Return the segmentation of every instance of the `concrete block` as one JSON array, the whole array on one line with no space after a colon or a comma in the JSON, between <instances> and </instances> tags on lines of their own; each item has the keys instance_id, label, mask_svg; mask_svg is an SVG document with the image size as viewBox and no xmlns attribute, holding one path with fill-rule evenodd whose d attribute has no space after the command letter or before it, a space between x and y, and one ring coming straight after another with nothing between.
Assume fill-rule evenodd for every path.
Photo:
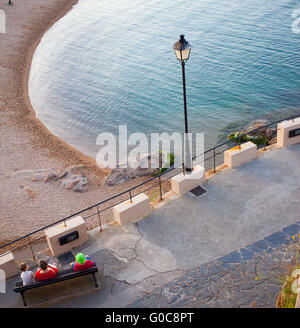
<instances>
[{"instance_id":1,"label":"concrete block","mask_svg":"<svg viewBox=\"0 0 300 328\"><path fill-rule=\"evenodd\" d=\"M281 147L284 147L298 143L300 143L300 135L292 137L289 137L289 133L291 130L300 129L300 118L297 118L293 121L285 121L278 124L277 131L277 145Z\"/></svg>"},{"instance_id":2,"label":"concrete block","mask_svg":"<svg viewBox=\"0 0 300 328\"><path fill-rule=\"evenodd\" d=\"M173 192L179 195L182 195L195 188L205 181L205 168L199 165L196 165L191 173L186 173L185 175L182 173L177 175L171 179L171 186L172 192Z\"/></svg>"},{"instance_id":3,"label":"concrete block","mask_svg":"<svg viewBox=\"0 0 300 328\"><path fill-rule=\"evenodd\" d=\"M66 221L66 227L63 222L59 224L49 228L45 230L45 233L50 251L53 256L58 256L69 251L74 248L80 246L88 240L87 229L86 225L84 221L81 216L77 216L77 217L70 219ZM78 231L79 238L63 245L60 244L59 238L75 231Z\"/></svg>"},{"instance_id":4,"label":"concrete block","mask_svg":"<svg viewBox=\"0 0 300 328\"><path fill-rule=\"evenodd\" d=\"M257 156L257 145L251 142L246 142L239 147L235 147L227 150L224 153L224 164L225 164L230 168L234 168L239 166L256 158Z\"/></svg>"},{"instance_id":5,"label":"concrete block","mask_svg":"<svg viewBox=\"0 0 300 328\"><path fill-rule=\"evenodd\" d=\"M132 202L130 202L130 200L123 202L113 207L114 216L115 220L121 225L131 222L136 222L143 218L151 213L151 211L150 200L148 196L143 193L140 194L132 198Z\"/></svg>"},{"instance_id":6,"label":"concrete block","mask_svg":"<svg viewBox=\"0 0 300 328\"><path fill-rule=\"evenodd\" d=\"M0 270L2 270L6 273L5 274L6 279L16 275L20 272L19 271L18 266L12 253L13 252L8 252L1 256L0 257Z\"/></svg>"}]
</instances>

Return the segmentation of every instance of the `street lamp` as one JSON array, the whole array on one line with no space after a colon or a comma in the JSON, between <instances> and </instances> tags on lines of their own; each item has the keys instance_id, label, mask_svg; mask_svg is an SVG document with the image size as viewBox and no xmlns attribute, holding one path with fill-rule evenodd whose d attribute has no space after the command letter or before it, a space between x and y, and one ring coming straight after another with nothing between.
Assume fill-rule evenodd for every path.
<instances>
[{"instance_id":1,"label":"street lamp","mask_svg":"<svg viewBox=\"0 0 300 328\"><path fill-rule=\"evenodd\" d=\"M192 170L192 164L189 147L188 136L188 129L187 112L186 93L185 70L185 62L189 59L191 51L191 45L184 39L184 35L180 35L180 39L173 46L175 54L177 58L180 62L182 67L183 91L184 106L184 110L185 132L185 150L184 155L185 153L184 169L184 173L193 171Z\"/></svg>"}]
</instances>

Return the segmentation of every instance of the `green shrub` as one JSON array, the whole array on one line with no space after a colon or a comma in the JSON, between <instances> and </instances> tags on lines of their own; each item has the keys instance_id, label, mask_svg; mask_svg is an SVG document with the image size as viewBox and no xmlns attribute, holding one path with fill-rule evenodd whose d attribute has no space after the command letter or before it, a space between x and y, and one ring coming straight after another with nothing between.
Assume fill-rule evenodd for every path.
<instances>
[{"instance_id":1,"label":"green shrub","mask_svg":"<svg viewBox=\"0 0 300 328\"><path fill-rule=\"evenodd\" d=\"M167 153L167 159L165 163L162 168L160 168L159 172L155 174L151 175L154 176L156 176L163 173L164 172L169 168L173 166L174 166L175 159L175 155L172 153Z\"/></svg>"},{"instance_id":2,"label":"green shrub","mask_svg":"<svg viewBox=\"0 0 300 328\"><path fill-rule=\"evenodd\" d=\"M242 132L237 132L233 133L228 136L228 140L231 140L236 143L242 142L246 142L250 141L259 146L260 145L269 145L269 140L264 136L255 136L247 134L243 136L239 139L238 138L239 136L244 134L244 132L240 131ZM237 139L235 139L236 137Z\"/></svg>"}]
</instances>

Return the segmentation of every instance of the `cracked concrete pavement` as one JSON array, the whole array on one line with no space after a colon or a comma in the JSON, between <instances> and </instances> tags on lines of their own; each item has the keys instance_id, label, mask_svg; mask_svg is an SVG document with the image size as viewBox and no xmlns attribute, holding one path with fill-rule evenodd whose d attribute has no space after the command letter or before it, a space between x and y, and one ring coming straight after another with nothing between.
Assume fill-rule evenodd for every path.
<instances>
[{"instance_id":1,"label":"cracked concrete pavement","mask_svg":"<svg viewBox=\"0 0 300 328\"><path fill-rule=\"evenodd\" d=\"M158 273L162 273L178 271L176 260L173 254L167 249L152 243L145 239L141 233L137 224L128 224L122 227L114 225L106 227L99 238L98 228L90 233L91 238L88 245L83 246L78 249L91 256L104 249L111 256L111 260L104 264L104 274L111 277L116 280L125 282L129 284L135 284Z\"/></svg>"}]
</instances>

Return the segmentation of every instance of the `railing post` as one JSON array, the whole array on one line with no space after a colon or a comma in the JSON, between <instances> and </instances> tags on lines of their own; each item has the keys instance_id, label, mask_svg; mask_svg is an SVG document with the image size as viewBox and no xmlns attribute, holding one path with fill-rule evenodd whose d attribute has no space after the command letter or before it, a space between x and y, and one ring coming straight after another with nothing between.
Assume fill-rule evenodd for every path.
<instances>
[{"instance_id":1,"label":"railing post","mask_svg":"<svg viewBox=\"0 0 300 328\"><path fill-rule=\"evenodd\" d=\"M36 259L33 249L30 239L30 238L28 235L28 239L31 250L32 256L33 261L36 261Z\"/></svg>"},{"instance_id":2,"label":"railing post","mask_svg":"<svg viewBox=\"0 0 300 328\"><path fill-rule=\"evenodd\" d=\"M98 205L97 206L97 210L99 222L100 229L99 232L100 233L103 231L102 226L101 218Z\"/></svg>"},{"instance_id":3,"label":"railing post","mask_svg":"<svg viewBox=\"0 0 300 328\"><path fill-rule=\"evenodd\" d=\"M216 171L216 152L214 147L214 158L213 156L214 162L214 174Z\"/></svg>"},{"instance_id":4,"label":"railing post","mask_svg":"<svg viewBox=\"0 0 300 328\"><path fill-rule=\"evenodd\" d=\"M159 175L159 180L160 194L160 200L163 200L162 193L161 181L161 177Z\"/></svg>"}]
</instances>

